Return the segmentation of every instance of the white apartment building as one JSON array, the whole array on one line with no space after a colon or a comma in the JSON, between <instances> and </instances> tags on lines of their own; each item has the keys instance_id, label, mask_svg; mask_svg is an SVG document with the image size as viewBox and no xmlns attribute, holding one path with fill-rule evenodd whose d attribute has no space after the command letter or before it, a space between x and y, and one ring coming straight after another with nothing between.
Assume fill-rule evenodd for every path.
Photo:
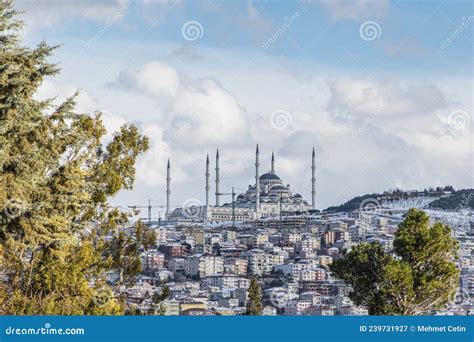
<instances>
[{"instance_id":1,"label":"white apartment building","mask_svg":"<svg viewBox=\"0 0 474 342\"><path fill-rule=\"evenodd\" d=\"M168 238L168 234L166 229L162 227L154 229L154 230L156 238L156 242L157 246L161 245L166 243Z\"/></svg>"},{"instance_id":2,"label":"white apartment building","mask_svg":"<svg viewBox=\"0 0 474 342\"><path fill-rule=\"evenodd\" d=\"M248 261L248 270L251 274L258 275L267 274L271 273L272 269L274 265L283 264L284 262L284 254L272 254L266 253L261 250L256 249L248 252L245 255Z\"/></svg>"},{"instance_id":3,"label":"white apartment building","mask_svg":"<svg viewBox=\"0 0 474 342\"><path fill-rule=\"evenodd\" d=\"M215 274L208 277L206 277L204 281L210 286L218 287L222 289L223 288L248 288L250 285L250 280L245 278L238 277L235 275L219 274Z\"/></svg>"},{"instance_id":4,"label":"white apartment building","mask_svg":"<svg viewBox=\"0 0 474 342\"><path fill-rule=\"evenodd\" d=\"M299 299L297 300L292 300L287 303L284 309L285 315L300 315L304 314L306 310L310 308L312 306L312 302L308 300L303 300Z\"/></svg>"},{"instance_id":5,"label":"white apartment building","mask_svg":"<svg viewBox=\"0 0 474 342\"><path fill-rule=\"evenodd\" d=\"M223 267L224 263L224 257L205 254L198 254L185 258L184 265L184 273L189 276L207 277L213 274L218 273L222 273L224 269Z\"/></svg>"}]
</instances>

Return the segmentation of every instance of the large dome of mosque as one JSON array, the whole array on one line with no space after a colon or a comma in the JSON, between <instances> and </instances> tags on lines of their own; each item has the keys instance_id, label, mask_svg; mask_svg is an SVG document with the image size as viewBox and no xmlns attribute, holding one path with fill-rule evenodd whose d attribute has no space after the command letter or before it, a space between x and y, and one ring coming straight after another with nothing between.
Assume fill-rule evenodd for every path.
<instances>
[{"instance_id":1,"label":"large dome of mosque","mask_svg":"<svg viewBox=\"0 0 474 342\"><path fill-rule=\"evenodd\" d=\"M259 178L261 180L281 180L279 176L274 173L273 173L270 172L262 174Z\"/></svg>"}]
</instances>

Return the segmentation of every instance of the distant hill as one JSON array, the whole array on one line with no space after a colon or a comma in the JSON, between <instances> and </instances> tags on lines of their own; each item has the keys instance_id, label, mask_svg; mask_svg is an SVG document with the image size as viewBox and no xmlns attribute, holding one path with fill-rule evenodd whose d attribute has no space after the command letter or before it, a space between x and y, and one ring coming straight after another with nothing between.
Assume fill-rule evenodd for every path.
<instances>
[{"instance_id":1,"label":"distant hill","mask_svg":"<svg viewBox=\"0 0 474 342\"><path fill-rule=\"evenodd\" d=\"M323 211L327 213L346 212L354 211L358 209L367 202L370 202L374 204L379 203L389 203L399 201L408 200L421 197L426 198L431 198L436 199L431 203L435 203L439 201L448 201L439 204L436 208L445 209L442 207L446 205L446 209L451 209L447 203L451 203L452 209L456 208L459 203L458 197L452 199L452 204L450 198L460 192L459 197L463 199L462 195L468 196L462 192L474 191L469 189L457 191L451 186L449 184L448 186L435 188L431 187L420 191L418 190L410 190L410 191L398 189L386 191L382 193L373 193L355 197L341 205L329 207ZM472 208L474 197L473 193L470 204ZM429 208L435 208L431 204Z\"/></svg>"},{"instance_id":2,"label":"distant hill","mask_svg":"<svg viewBox=\"0 0 474 342\"><path fill-rule=\"evenodd\" d=\"M429 207L433 209L454 210L458 210L466 208L474 209L474 189L463 189L454 192L448 196L440 198L430 203Z\"/></svg>"},{"instance_id":3,"label":"distant hill","mask_svg":"<svg viewBox=\"0 0 474 342\"><path fill-rule=\"evenodd\" d=\"M375 194L368 194L361 196L355 197L345 203L338 206L331 206L324 210L324 212L330 213L341 212L348 212L353 211L359 209L360 205L364 200L381 198L380 197L383 195L374 193Z\"/></svg>"}]
</instances>

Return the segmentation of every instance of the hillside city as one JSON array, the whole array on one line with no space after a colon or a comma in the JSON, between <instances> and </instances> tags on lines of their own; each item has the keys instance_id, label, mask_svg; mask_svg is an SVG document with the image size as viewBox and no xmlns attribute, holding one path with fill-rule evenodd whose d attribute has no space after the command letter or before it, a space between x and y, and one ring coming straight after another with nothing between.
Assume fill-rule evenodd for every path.
<instances>
[{"instance_id":1,"label":"hillside city","mask_svg":"<svg viewBox=\"0 0 474 342\"><path fill-rule=\"evenodd\" d=\"M251 279L256 278L262 290L263 315L368 315L366 307L354 305L348 296L352 288L331 274L328 266L344 252L359 243L377 241L383 245L386 251L390 251L396 230L409 208L421 208L429 214L431 222L442 221L452 226L454 236L459 242L459 259L455 262L461 271L458 293L451 303L442 310L432 313L438 315L472 315L474 292L474 218L468 204L473 199L468 197L453 210L430 209L430 204L448 198L455 192L451 189L440 191L434 193L426 192L400 193L359 198L358 209L338 212L334 206L330 211L286 212L277 216L239 222L208 223L194 217L154 221L145 221L156 233L156 247L141 253L143 270L132 287L115 287L116 296L125 296L128 302L140 312L147 312L151 307L154 294L161 294L164 288L169 292L162 304L162 315L241 315L245 313L249 287ZM118 280L118 273L108 273L108 281L112 285Z\"/></svg>"}]
</instances>

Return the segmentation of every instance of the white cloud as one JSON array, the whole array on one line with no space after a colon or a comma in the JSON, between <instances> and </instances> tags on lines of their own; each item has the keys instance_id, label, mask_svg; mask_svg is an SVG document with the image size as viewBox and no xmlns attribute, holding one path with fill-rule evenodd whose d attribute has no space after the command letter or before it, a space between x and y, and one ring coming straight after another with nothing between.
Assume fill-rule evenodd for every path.
<instances>
[{"instance_id":1,"label":"white cloud","mask_svg":"<svg viewBox=\"0 0 474 342\"><path fill-rule=\"evenodd\" d=\"M162 95L176 96L179 85L179 76L175 69L169 65L155 61L146 64L139 70L126 69L120 72L119 76L111 85L114 87L143 92L149 95L158 97Z\"/></svg>"},{"instance_id":2,"label":"white cloud","mask_svg":"<svg viewBox=\"0 0 474 342\"><path fill-rule=\"evenodd\" d=\"M248 124L245 110L239 106L235 98L224 89L213 79L204 79L197 81L200 83L196 86L184 85L180 91L180 95L173 104L172 109L175 114L171 122L172 126L169 132L173 141L176 136L174 133L178 130L183 122L190 122L190 133L185 142L196 146L200 146L209 144L226 145L236 143L229 140L229 136L235 136L244 139L248 139ZM178 136L179 141L182 137Z\"/></svg>"},{"instance_id":3,"label":"white cloud","mask_svg":"<svg viewBox=\"0 0 474 342\"><path fill-rule=\"evenodd\" d=\"M375 114L386 116L389 115L395 116L406 115L422 115L434 110L446 108L448 104L441 91L438 87L433 84L410 85L406 86L392 80L380 80L361 78L340 77L329 82L329 88L331 92L331 96L329 100L328 109L336 115L345 116L367 116Z\"/></svg>"},{"instance_id":4,"label":"white cloud","mask_svg":"<svg viewBox=\"0 0 474 342\"><path fill-rule=\"evenodd\" d=\"M185 76L179 77L175 69L171 66L157 61L147 63L139 70L124 70L112 84L114 88L139 91L153 97L166 115L166 121L162 123L165 138L175 144L189 149L198 148L209 145L222 146L235 143L227 138L234 135L246 139L249 134L249 126L245 110L239 106L235 98L212 78L193 78Z\"/></svg>"},{"instance_id":5,"label":"white cloud","mask_svg":"<svg viewBox=\"0 0 474 342\"><path fill-rule=\"evenodd\" d=\"M34 1L28 0L17 0L15 3L15 8L23 12L22 16L28 23L30 29L55 25L72 18L79 17L102 23L105 23L118 16L122 17L127 9L129 0L88 1L60 1L38 0Z\"/></svg>"},{"instance_id":6,"label":"white cloud","mask_svg":"<svg viewBox=\"0 0 474 342\"><path fill-rule=\"evenodd\" d=\"M448 158L453 156L464 159L470 155L470 130L466 127L462 129L456 129L452 126L449 118L451 113L459 109L459 102L447 97L438 85L431 83L403 85L393 80L372 80L345 77L329 82L331 93L327 108L333 117L345 124L354 128L355 132L363 135L370 131L377 131L386 136L394 136L398 139L397 143L401 148L412 147L417 148L420 158L426 158L427 163L439 157ZM384 146L382 141L380 148Z\"/></svg>"},{"instance_id":7,"label":"white cloud","mask_svg":"<svg viewBox=\"0 0 474 342\"><path fill-rule=\"evenodd\" d=\"M173 157L170 151L169 145L163 141L163 130L159 125L155 124L142 126L142 133L148 137L150 142L150 148L139 160L137 164L137 177L147 185L157 186L165 184L167 159ZM178 176L176 169L173 164L173 181Z\"/></svg>"}]
</instances>

